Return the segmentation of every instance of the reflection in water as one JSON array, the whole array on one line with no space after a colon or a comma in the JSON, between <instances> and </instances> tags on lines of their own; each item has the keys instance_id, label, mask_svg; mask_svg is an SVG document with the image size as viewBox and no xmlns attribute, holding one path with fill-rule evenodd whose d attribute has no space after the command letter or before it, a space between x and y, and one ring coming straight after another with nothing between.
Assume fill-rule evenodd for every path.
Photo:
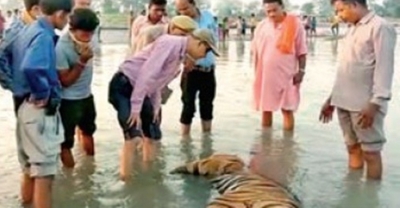
<instances>
[{"instance_id":1,"label":"reflection in water","mask_svg":"<svg viewBox=\"0 0 400 208\"><path fill-rule=\"evenodd\" d=\"M238 39L236 42L236 46L237 56L241 58L242 58L245 50L245 46L244 41L243 39ZM238 59L238 61L242 61L242 59Z\"/></svg>"},{"instance_id":2,"label":"reflection in water","mask_svg":"<svg viewBox=\"0 0 400 208\"><path fill-rule=\"evenodd\" d=\"M308 40L307 38L308 53L309 55L314 56L315 54L315 50L316 38L309 38Z\"/></svg>"},{"instance_id":3,"label":"reflection in water","mask_svg":"<svg viewBox=\"0 0 400 208\"><path fill-rule=\"evenodd\" d=\"M201 143L201 151L199 155L199 157L200 159L209 157L210 156L214 153L213 146L213 140L212 135L204 134Z\"/></svg>"},{"instance_id":4,"label":"reflection in water","mask_svg":"<svg viewBox=\"0 0 400 208\"><path fill-rule=\"evenodd\" d=\"M293 133L284 131L282 136L278 137L273 134L274 133L272 129L264 130L264 131L260 139L256 142L255 146L255 150L253 150L253 154L255 154L252 160L252 168L255 168L256 172L266 177L274 180L283 185L287 186L291 183L293 178L296 173L296 164L297 158L296 151L296 143L293 138Z\"/></svg>"},{"instance_id":5,"label":"reflection in water","mask_svg":"<svg viewBox=\"0 0 400 208\"><path fill-rule=\"evenodd\" d=\"M163 171L165 171L165 162L162 160L157 160L156 162L149 164L143 164L142 160L136 162L141 164L138 169L138 173L133 180L129 183L125 185L123 193L126 195L125 202L130 207L148 207L161 208L168 204L173 204L175 196L172 191L166 186L165 181L163 174ZM150 164L150 167L146 166Z\"/></svg>"},{"instance_id":6,"label":"reflection in water","mask_svg":"<svg viewBox=\"0 0 400 208\"><path fill-rule=\"evenodd\" d=\"M228 50L228 46L227 42L223 41L221 41L218 43L218 47L219 51L223 54L227 54L226 53Z\"/></svg>"},{"instance_id":7,"label":"reflection in water","mask_svg":"<svg viewBox=\"0 0 400 208\"><path fill-rule=\"evenodd\" d=\"M180 207L206 207L208 201L211 196L211 188L210 184L206 179L191 175L182 175L183 182L183 186L182 184L185 204ZM208 157L213 154L212 140L212 136L206 134L201 138L200 151L198 158L195 156L193 152L195 149L192 138L184 138L181 142L181 151L185 157L186 162L190 162L195 160L204 158Z\"/></svg>"},{"instance_id":8,"label":"reflection in water","mask_svg":"<svg viewBox=\"0 0 400 208\"><path fill-rule=\"evenodd\" d=\"M335 57L338 55L338 44L339 40L336 38L331 40L332 55Z\"/></svg>"},{"instance_id":9,"label":"reflection in water","mask_svg":"<svg viewBox=\"0 0 400 208\"><path fill-rule=\"evenodd\" d=\"M368 208L380 208L382 207L379 202L379 198L378 194L381 186L379 182L371 181L362 181L363 171L355 171L357 172L352 172L347 175L343 182L343 186L342 199L335 208L366 207L364 206L368 204Z\"/></svg>"},{"instance_id":10,"label":"reflection in water","mask_svg":"<svg viewBox=\"0 0 400 208\"><path fill-rule=\"evenodd\" d=\"M180 150L183 155L185 159L183 162L186 163L196 160L196 158L193 152L194 149L195 151L195 146L193 145L193 141L191 137L187 138L185 138L181 140L181 146Z\"/></svg>"},{"instance_id":11,"label":"reflection in water","mask_svg":"<svg viewBox=\"0 0 400 208\"><path fill-rule=\"evenodd\" d=\"M54 194L57 196L65 196L63 197L57 198L56 203L57 207L62 207L68 208L70 204L74 204L78 207L84 207L89 206L94 207L95 205L99 206L99 203L94 200L95 193L93 193L93 187L95 183L93 179L93 175L96 170L96 164L93 158L89 157L85 157L82 153L78 153L76 158L78 163L76 164L76 168L72 170L70 169L63 169L59 175L58 175L54 185Z\"/></svg>"},{"instance_id":12,"label":"reflection in water","mask_svg":"<svg viewBox=\"0 0 400 208\"><path fill-rule=\"evenodd\" d=\"M180 147L181 152L184 156L185 160L185 162L190 162L198 159L202 159L210 156L214 153L213 146L213 139L211 134L203 134L201 140L200 148L200 152L198 156L197 156L192 152L195 151L195 147L193 143L193 139L190 137L184 137L181 141L181 149Z\"/></svg>"}]
</instances>

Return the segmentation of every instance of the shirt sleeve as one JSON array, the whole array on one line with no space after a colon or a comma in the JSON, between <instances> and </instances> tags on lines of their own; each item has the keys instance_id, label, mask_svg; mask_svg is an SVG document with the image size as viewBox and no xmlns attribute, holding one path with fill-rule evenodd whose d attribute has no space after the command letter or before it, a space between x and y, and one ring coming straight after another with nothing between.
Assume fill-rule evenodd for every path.
<instances>
[{"instance_id":1,"label":"shirt sleeve","mask_svg":"<svg viewBox=\"0 0 400 208\"><path fill-rule=\"evenodd\" d=\"M62 44L62 42L59 42L56 47L56 67L58 71L70 69L71 67L68 60L68 56L66 50L65 52L66 48L65 45Z\"/></svg>"},{"instance_id":2,"label":"shirt sleeve","mask_svg":"<svg viewBox=\"0 0 400 208\"><path fill-rule=\"evenodd\" d=\"M150 88L155 89L160 91L163 86L160 85L164 84L159 80L163 78L160 74L168 60L171 55L175 56L178 54L174 54L172 49L174 44L166 41L160 41L154 43L152 52L151 52L149 57L143 65L141 69L138 77L135 83L133 92L131 98L131 113L140 113L145 96L149 94L156 93L154 92L149 92ZM151 103L154 105L157 103Z\"/></svg>"},{"instance_id":3,"label":"shirt sleeve","mask_svg":"<svg viewBox=\"0 0 400 208\"><path fill-rule=\"evenodd\" d=\"M394 69L394 58L395 48L397 36L395 29L391 26L387 24L382 24L374 33L374 50L376 58L375 67L373 76L373 80L372 97L371 102L378 105L382 105L386 102L391 99L391 91L393 79Z\"/></svg>"},{"instance_id":4,"label":"shirt sleeve","mask_svg":"<svg viewBox=\"0 0 400 208\"><path fill-rule=\"evenodd\" d=\"M304 27L302 25L300 21L298 23L298 30L295 42L295 52L297 57L300 56L305 55L308 53L307 44L307 40L306 31Z\"/></svg>"},{"instance_id":5,"label":"shirt sleeve","mask_svg":"<svg viewBox=\"0 0 400 208\"><path fill-rule=\"evenodd\" d=\"M31 90L31 93L34 100L43 100L48 98L50 94L50 85L48 77L48 70L50 70L51 64L51 50L54 50L53 42L54 41L47 37L43 34L39 34L31 43L27 49L21 65L21 68L25 75L26 76L28 85Z\"/></svg>"}]
</instances>

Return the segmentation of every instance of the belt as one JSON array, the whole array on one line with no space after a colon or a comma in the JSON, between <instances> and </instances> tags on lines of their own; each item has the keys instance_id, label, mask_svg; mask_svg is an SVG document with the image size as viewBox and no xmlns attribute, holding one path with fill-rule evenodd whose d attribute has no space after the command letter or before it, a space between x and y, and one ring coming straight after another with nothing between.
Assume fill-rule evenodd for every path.
<instances>
[{"instance_id":1,"label":"belt","mask_svg":"<svg viewBox=\"0 0 400 208\"><path fill-rule=\"evenodd\" d=\"M203 72L210 72L214 70L215 69L215 65L212 65L208 67L200 66L201 65L197 65L192 69L195 70Z\"/></svg>"}]
</instances>

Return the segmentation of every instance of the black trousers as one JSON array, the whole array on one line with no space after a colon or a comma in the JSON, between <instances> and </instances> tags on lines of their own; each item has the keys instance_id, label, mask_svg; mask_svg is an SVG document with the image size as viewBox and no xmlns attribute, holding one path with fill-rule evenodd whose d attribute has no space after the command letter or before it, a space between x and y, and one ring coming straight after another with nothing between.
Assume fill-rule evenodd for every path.
<instances>
[{"instance_id":1,"label":"black trousers","mask_svg":"<svg viewBox=\"0 0 400 208\"><path fill-rule=\"evenodd\" d=\"M65 139L62 144L62 148L69 149L73 148L74 144L74 139L76 127L78 127L85 135L89 136L93 136L97 128L95 120L97 115L93 96L91 95L90 97L78 100L68 100L64 99L61 101L60 110L59 110L64 128L64 133Z\"/></svg>"},{"instance_id":2,"label":"black trousers","mask_svg":"<svg viewBox=\"0 0 400 208\"><path fill-rule=\"evenodd\" d=\"M216 81L215 74L214 70L209 72L205 72L197 70L193 70L182 75L181 85L182 93L182 97L183 107L181 115L180 122L187 125L191 124L196 111L196 107L195 102L198 94L199 100L200 116L203 121L209 121L213 119L213 103L216 93Z\"/></svg>"}]
</instances>

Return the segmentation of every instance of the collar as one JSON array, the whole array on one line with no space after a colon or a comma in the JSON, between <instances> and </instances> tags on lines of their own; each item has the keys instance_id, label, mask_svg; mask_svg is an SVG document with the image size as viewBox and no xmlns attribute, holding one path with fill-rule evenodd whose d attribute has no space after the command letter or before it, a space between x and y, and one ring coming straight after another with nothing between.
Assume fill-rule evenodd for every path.
<instances>
[{"instance_id":1,"label":"collar","mask_svg":"<svg viewBox=\"0 0 400 208\"><path fill-rule=\"evenodd\" d=\"M48 33L54 37L55 36L56 36L55 30L54 26L53 26L49 23L45 17L42 17L37 20L39 25L43 27Z\"/></svg>"},{"instance_id":2,"label":"collar","mask_svg":"<svg viewBox=\"0 0 400 208\"><path fill-rule=\"evenodd\" d=\"M375 13L371 11L362 18L361 19L358 24L366 24L370 21L371 21L372 18L375 17Z\"/></svg>"}]
</instances>

